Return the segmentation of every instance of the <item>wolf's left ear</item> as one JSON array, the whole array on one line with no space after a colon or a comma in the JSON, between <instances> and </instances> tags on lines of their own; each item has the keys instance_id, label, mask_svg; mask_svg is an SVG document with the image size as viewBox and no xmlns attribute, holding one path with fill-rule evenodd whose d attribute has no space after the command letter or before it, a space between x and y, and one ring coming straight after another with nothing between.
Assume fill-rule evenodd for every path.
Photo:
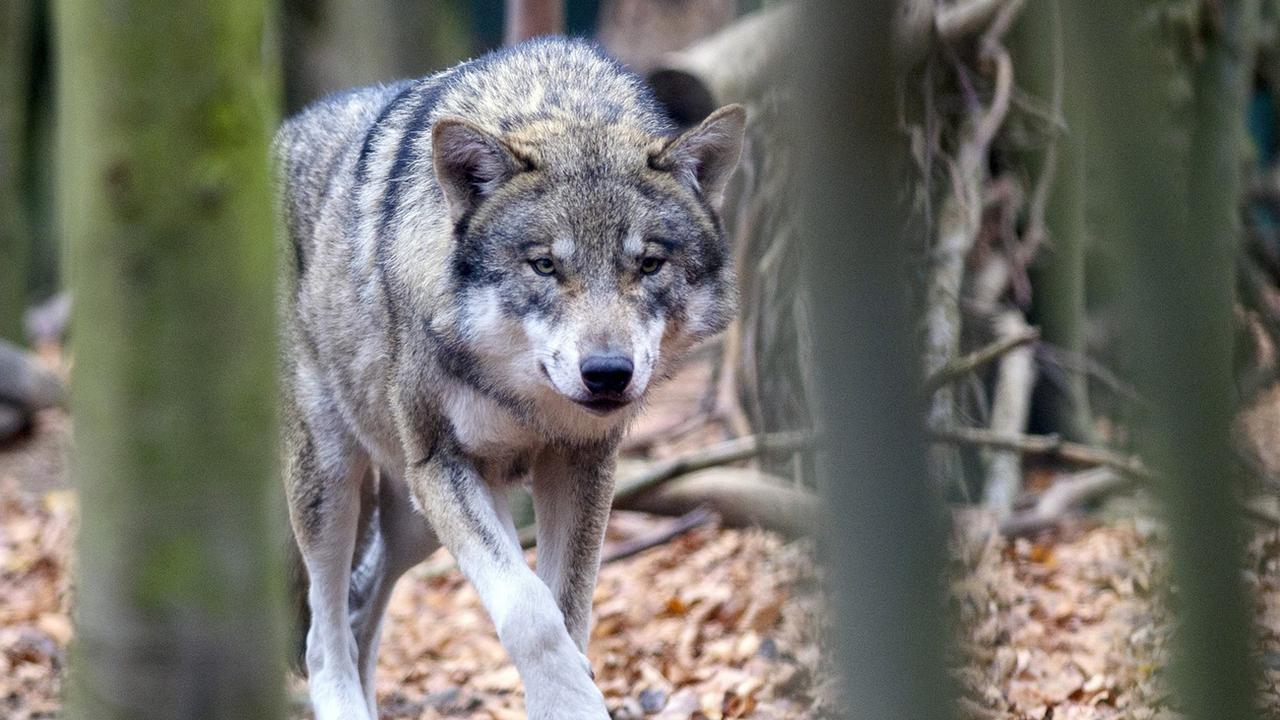
<instances>
[{"instance_id":1,"label":"wolf's left ear","mask_svg":"<svg viewBox=\"0 0 1280 720\"><path fill-rule=\"evenodd\" d=\"M520 172L522 165L503 142L493 134L461 118L446 117L437 121L432 131L433 163L436 177L446 197L452 221L456 223L486 195Z\"/></svg>"},{"instance_id":2,"label":"wolf's left ear","mask_svg":"<svg viewBox=\"0 0 1280 720\"><path fill-rule=\"evenodd\" d=\"M697 126L681 134L658 149L651 157L651 166L676 173L683 181L704 193L713 203L717 202L740 157L746 121L745 107L732 103L713 112Z\"/></svg>"}]
</instances>

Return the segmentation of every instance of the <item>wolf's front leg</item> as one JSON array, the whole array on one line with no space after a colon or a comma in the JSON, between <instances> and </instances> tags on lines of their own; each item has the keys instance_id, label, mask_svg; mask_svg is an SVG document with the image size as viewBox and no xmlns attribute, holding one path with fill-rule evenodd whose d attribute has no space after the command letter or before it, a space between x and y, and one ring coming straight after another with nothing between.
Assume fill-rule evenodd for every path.
<instances>
[{"instance_id":1,"label":"wolf's front leg","mask_svg":"<svg viewBox=\"0 0 1280 720\"><path fill-rule=\"evenodd\" d=\"M409 484L441 542L451 551L464 574L468 577L493 621L501 641L519 671L525 687L527 713L530 720L608 720L603 696L593 682L577 645L566 629L565 619L552 592L527 566L521 550L500 514L496 512L488 488L471 462L458 454L437 450L432 456L410 463L407 473Z\"/></svg>"},{"instance_id":2,"label":"wolf's front leg","mask_svg":"<svg viewBox=\"0 0 1280 720\"><path fill-rule=\"evenodd\" d=\"M610 442L586 449L544 451L533 467L533 497L537 523L537 573L551 589L564 616L568 632L585 656L590 626L591 602L598 572L600 551L613 498L614 443Z\"/></svg>"}]
</instances>

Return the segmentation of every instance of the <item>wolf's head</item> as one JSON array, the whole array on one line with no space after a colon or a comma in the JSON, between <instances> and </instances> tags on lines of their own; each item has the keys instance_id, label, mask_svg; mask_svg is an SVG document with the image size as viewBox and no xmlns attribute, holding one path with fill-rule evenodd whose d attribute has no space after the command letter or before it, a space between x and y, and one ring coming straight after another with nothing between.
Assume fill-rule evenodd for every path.
<instances>
[{"instance_id":1,"label":"wolf's head","mask_svg":"<svg viewBox=\"0 0 1280 720\"><path fill-rule=\"evenodd\" d=\"M725 184L740 156L746 112L737 105L721 108L696 127L674 137L654 137L632 127L547 118L498 134L461 119L444 117L435 124L432 137L434 172L447 200L455 230L452 272L460 336L497 382L545 410L569 417L592 416L598 421L627 415L617 411L640 400L655 380L671 372L674 362L696 343L724 329L735 311L736 295L732 263L716 209Z\"/></svg>"}]
</instances>

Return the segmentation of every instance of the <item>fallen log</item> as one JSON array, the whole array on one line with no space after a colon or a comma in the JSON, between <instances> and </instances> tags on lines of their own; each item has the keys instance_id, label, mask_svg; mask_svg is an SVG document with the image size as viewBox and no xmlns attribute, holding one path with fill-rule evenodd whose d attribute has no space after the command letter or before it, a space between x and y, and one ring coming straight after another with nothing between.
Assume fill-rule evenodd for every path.
<instances>
[{"instance_id":1,"label":"fallen log","mask_svg":"<svg viewBox=\"0 0 1280 720\"><path fill-rule=\"evenodd\" d=\"M671 516L681 516L703 506L720 516L722 526L735 528L759 527L777 532L789 538L801 537L812 533L821 508L815 495L797 488L786 480L756 470L743 468L718 467L704 470L675 479L645 492L631 495L615 502L615 508Z\"/></svg>"}]
</instances>

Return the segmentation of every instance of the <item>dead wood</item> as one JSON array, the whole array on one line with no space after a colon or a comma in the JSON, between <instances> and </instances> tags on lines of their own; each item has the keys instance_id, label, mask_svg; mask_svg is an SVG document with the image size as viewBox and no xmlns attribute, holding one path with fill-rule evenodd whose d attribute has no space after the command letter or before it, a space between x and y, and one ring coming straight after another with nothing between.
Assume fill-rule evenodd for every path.
<instances>
[{"instance_id":1,"label":"dead wood","mask_svg":"<svg viewBox=\"0 0 1280 720\"><path fill-rule=\"evenodd\" d=\"M722 525L728 527L761 527L775 531L788 537L799 537L811 533L819 513L819 504L816 496L800 489L786 480L754 469L717 467L684 476L649 491L617 499L614 506L620 509L635 510L669 516L680 516L703 505L720 516Z\"/></svg>"},{"instance_id":2,"label":"dead wood","mask_svg":"<svg viewBox=\"0 0 1280 720\"><path fill-rule=\"evenodd\" d=\"M988 152L1009 111L1013 82L1012 63L1008 52L999 42L1020 3L1000 3L1001 10L984 36L981 55L995 67L995 87L990 103L985 107L974 104L961 130L959 147L955 159L949 163L951 190L942 203L937 232L930 254L929 274L924 299L924 371L927 376L935 375L959 354L961 334L961 316L960 301L967 259L974 246L981 225L983 185L986 179ZM927 411L927 425L931 427L949 427L955 424L956 406L953 390L944 385L932 392ZM931 452L931 470L937 481L956 476L959 463L954 451L938 447Z\"/></svg>"},{"instance_id":3,"label":"dead wood","mask_svg":"<svg viewBox=\"0 0 1280 720\"><path fill-rule=\"evenodd\" d=\"M814 441L810 434L798 432L785 432L749 436L726 441L689 454L648 464L644 469L630 473L620 473L615 494L615 506L624 506L631 500L679 476L713 467L768 454L793 452L811 447Z\"/></svg>"},{"instance_id":4,"label":"dead wood","mask_svg":"<svg viewBox=\"0 0 1280 720\"><path fill-rule=\"evenodd\" d=\"M1036 377L1034 349L1021 345L1001 357L993 396L990 427L996 433L1023 433L1026 429L1030 412L1031 396ZM1011 515L1014 501L1022 483L1021 455L1015 451L989 448L982 453L986 474L984 489L984 505L1002 519ZM1020 311L1011 309L1001 313L996 322L998 336L1006 339L1025 336L1029 329Z\"/></svg>"},{"instance_id":5,"label":"dead wood","mask_svg":"<svg viewBox=\"0 0 1280 720\"><path fill-rule=\"evenodd\" d=\"M608 563L628 558L664 544L699 527L713 523L717 518L715 513L704 507L699 507L675 519L657 532L620 543L600 558L602 564Z\"/></svg>"},{"instance_id":6,"label":"dead wood","mask_svg":"<svg viewBox=\"0 0 1280 720\"><path fill-rule=\"evenodd\" d=\"M1156 476L1138 458L1108 449L1063 440L1057 435L1041 435L1000 433L985 429L955 427L930 430L929 435L933 442L990 447L1023 453L1053 456L1069 462L1109 467L1148 481Z\"/></svg>"},{"instance_id":7,"label":"dead wood","mask_svg":"<svg viewBox=\"0 0 1280 720\"><path fill-rule=\"evenodd\" d=\"M1038 328L1025 325L1019 332L1003 335L991 343L952 361L926 380L925 391L930 392L944 385L954 382L968 374L975 371L996 360L1011 351L1037 341L1041 337Z\"/></svg>"},{"instance_id":8,"label":"dead wood","mask_svg":"<svg viewBox=\"0 0 1280 720\"><path fill-rule=\"evenodd\" d=\"M1009 517L1000 523L1000 532L1007 537L1030 535L1051 528L1061 522L1070 512L1091 501L1133 486L1137 480L1134 476L1121 473L1110 467L1098 467L1059 479L1049 488L1039 495L1030 510Z\"/></svg>"}]
</instances>

